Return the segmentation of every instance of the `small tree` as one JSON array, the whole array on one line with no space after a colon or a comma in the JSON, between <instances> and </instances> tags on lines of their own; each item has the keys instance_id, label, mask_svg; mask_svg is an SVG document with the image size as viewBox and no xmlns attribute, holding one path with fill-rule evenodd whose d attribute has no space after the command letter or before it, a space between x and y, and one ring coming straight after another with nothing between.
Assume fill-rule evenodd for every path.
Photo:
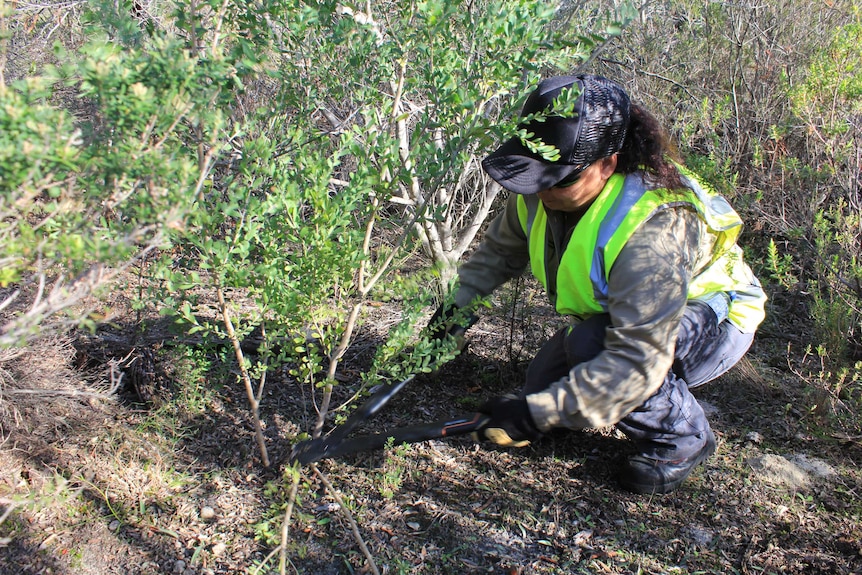
<instances>
[{"instance_id":1,"label":"small tree","mask_svg":"<svg viewBox=\"0 0 862 575\"><path fill-rule=\"evenodd\" d=\"M335 3L308 4L285 1L255 7L231 6L222 20L212 14L194 24L199 41L208 43L217 29L227 40L219 51L238 68L241 64L260 72L239 97L248 105L230 133L231 160L212 172L212 186L188 223L188 232L177 236L208 274L197 276L164 272L170 286L205 285L219 293L219 317L228 317L229 291L247 293L255 306L237 321L244 327L267 321L269 338L291 339L295 344L242 372L253 407L260 396L267 361L291 361L296 377L323 389L314 435L323 431L339 359L349 346L371 292L395 280L401 290L407 285L391 271L398 254L411 245L413 231L446 278L488 214L497 191L482 175L475 156L502 137L495 123L505 115L514 123L515 92L526 89L544 69L585 61L593 41L565 41L563 29L550 29L555 12L540 2L493 2L463 6L441 1L425 2L420 9L401 3L376 6L380 15ZM395 361L413 329L392 331L398 341L385 343L367 377L388 379L429 367L431 354L449 353L415 343L409 367ZM190 321L197 321L194 305L171 302ZM404 315L407 322L417 321L419 306ZM254 393L250 384L252 372L261 382Z\"/></svg>"}]
</instances>

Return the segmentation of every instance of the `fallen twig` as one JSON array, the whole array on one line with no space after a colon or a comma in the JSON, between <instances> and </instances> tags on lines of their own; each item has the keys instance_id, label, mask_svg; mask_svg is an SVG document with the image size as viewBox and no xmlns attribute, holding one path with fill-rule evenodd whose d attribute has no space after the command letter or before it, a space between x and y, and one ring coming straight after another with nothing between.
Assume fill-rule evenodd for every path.
<instances>
[{"instance_id":1,"label":"fallen twig","mask_svg":"<svg viewBox=\"0 0 862 575\"><path fill-rule=\"evenodd\" d=\"M379 571L373 558L359 531L358 527L352 515L345 504L332 485L319 470L316 464L309 465L313 471L333 497L350 525L355 539L368 562L368 566L371 572L375 575L380 575Z\"/></svg>"}]
</instances>

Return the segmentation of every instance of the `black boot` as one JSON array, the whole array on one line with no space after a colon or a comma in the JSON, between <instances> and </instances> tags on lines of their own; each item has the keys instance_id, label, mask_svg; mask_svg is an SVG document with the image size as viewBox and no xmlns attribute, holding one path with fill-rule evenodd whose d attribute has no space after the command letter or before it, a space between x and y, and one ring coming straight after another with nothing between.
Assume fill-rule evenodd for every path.
<instances>
[{"instance_id":1,"label":"black boot","mask_svg":"<svg viewBox=\"0 0 862 575\"><path fill-rule=\"evenodd\" d=\"M673 491L684 481L697 465L703 462L716 451L716 441L713 432L708 428L706 442L700 451L688 458L676 461L658 461L641 455L637 455L630 458L620 475L619 480L622 487L633 492L646 494L665 493Z\"/></svg>"}]
</instances>

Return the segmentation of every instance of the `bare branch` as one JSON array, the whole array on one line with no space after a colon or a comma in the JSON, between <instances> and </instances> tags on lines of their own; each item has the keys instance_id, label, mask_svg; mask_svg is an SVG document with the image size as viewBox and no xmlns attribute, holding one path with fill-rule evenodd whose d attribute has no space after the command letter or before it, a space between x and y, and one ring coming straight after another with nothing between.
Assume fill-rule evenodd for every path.
<instances>
[{"instance_id":1,"label":"bare branch","mask_svg":"<svg viewBox=\"0 0 862 575\"><path fill-rule=\"evenodd\" d=\"M220 313L229 339L232 343L249 404L255 429L255 435L264 467L270 467L270 462L263 433L259 410L259 402L255 394L249 373L245 363L244 353L241 348L241 344L235 332L229 309L226 302L223 290L220 286L216 289Z\"/></svg>"},{"instance_id":2,"label":"bare branch","mask_svg":"<svg viewBox=\"0 0 862 575\"><path fill-rule=\"evenodd\" d=\"M368 567L372 574L376 575L380 574L373 557L359 531L357 524L349 510L337 492L332 485L320 471L316 464L311 464L311 468L315 474L321 481L327 490L333 497L344 515L350 526L355 539L365 557L368 562Z\"/></svg>"},{"instance_id":3,"label":"bare branch","mask_svg":"<svg viewBox=\"0 0 862 575\"><path fill-rule=\"evenodd\" d=\"M316 438L321 435L330 404L333 388L333 382L338 367L339 361L349 346L358 316L363 306L361 302L354 305L349 316L346 324L338 347L334 350L330 356L330 363L327 375L327 382L324 388L324 392L319 413L312 436Z\"/></svg>"}]
</instances>

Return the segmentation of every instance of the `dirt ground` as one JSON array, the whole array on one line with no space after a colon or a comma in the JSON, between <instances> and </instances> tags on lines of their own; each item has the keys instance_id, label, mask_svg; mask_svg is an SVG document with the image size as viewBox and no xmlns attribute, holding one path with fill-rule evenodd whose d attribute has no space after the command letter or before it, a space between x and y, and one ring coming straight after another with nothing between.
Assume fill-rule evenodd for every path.
<instances>
[{"instance_id":1,"label":"dirt ground","mask_svg":"<svg viewBox=\"0 0 862 575\"><path fill-rule=\"evenodd\" d=\"M757 339L746 363L695 393L708 412L719 443L717 452L676 493L653 497L630 494L618 488L614 477L630 447L613 429L554 433L525 449L498 449L463 438L433 441L319 462L319 473L303 468L288 534L286 573L330 575L358 573L423 574L709 573L862 574L862 445L858 437L816 434L803 380L789 368L788 343L775 319ZM0 571L3 575L68 574L213 574L278 572L277 548L292 481L282 466L298 433L310 430L315 415L311 392L280 370L269 377L261 408L272 466L263 469L257 455L245 396L224 350L200 351L155 328L135 336L134 321L120 322L93 335L72 333L0 358L0 431ZM472 330L469 350L436 372L419 376L360 431L375 431L469 412L487 396L517 389L530 356L560 321L539 304L514 322L502 311L487 314ZM340 405L357 391L358 373L389 319L369 320L370 329L346 357L333 405ZM122 385L111 396L80 394L110 387L113 364L114 380L123 371ZM211 367L204 373L188 368L204 361ZM198 383L184 390L174 384L181 379Z\"/></svg>"}]
</instances>

